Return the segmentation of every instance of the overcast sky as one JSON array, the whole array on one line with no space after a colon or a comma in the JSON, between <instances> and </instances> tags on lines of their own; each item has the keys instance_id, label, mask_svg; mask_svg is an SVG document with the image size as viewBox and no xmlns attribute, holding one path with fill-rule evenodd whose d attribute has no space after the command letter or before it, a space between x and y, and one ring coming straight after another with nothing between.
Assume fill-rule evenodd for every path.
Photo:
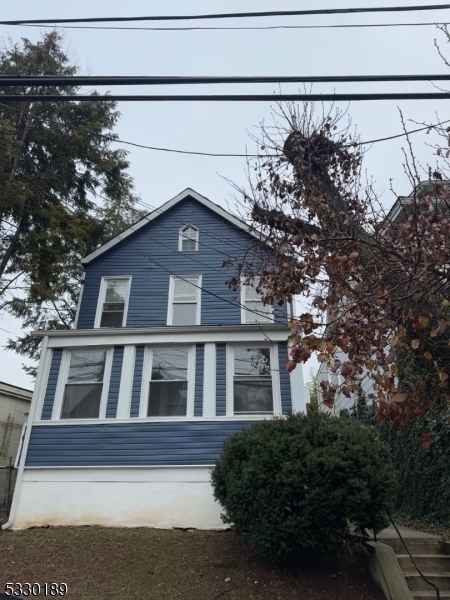
<instances>
[{"instance_id":1,"label":"overcast sky","mask_svg":"<svg viewBox=\"0 0 450 600\"><path fill-rule=\"evenodd\" d=\"M442 35L434 26L336 29L285 29L257 31L122 31L65 29L66 42L81 74L100 75L279 75L424 74L446 73L446 68L433 45L436 36L450 56ZM117 128L118 137L141 144L187 150L230 153L254 152L256 148L247 133L257 131L259 123L271 115L270 103L141 103L121 103L122 117ZM371 6L408 6L412 0L339 0L318 0L314 3L304 0L226 0L192 0L188 3L180 0L134 0L126 3L116 0L79 0L74 3L45 0L2 3L1 20L43 18L100 17L277 10ZM157 207L189 186L226 208L233 191L227 179L245 187L245 161L240 158L214 158L132 149L130 174L143 201ZM387 101L351 103L349 111L363 141L401 133L399 107L407 120L429 122L449 118L447 100L435 101ZM200 26L313 25L440 22L450 21L450 10L428 12L297 17L197 22ZM386 206L390 206L395 199L389 190L391 177L397 194L406 195L412 190L402 168L404 139L375 144L366 155L365 166ZM154 88L114 88L115 93L278 93L278 85L247 85L185 86L180 90L169 86ZM313 92L437 91L430 82L395 84L317 84ZM30 388L32 381L21 369L23 358L0 349L0 381ZM5 43L25 37L37 42L44 29L23 26L9 27L0 25L0 33ZM21 335L21 323L3 315L0 322L0 345L9 337ZM424 133L412 137L417 156L424 165L433 161ZM281 84L282 93L297 93L299 85ZM417 4L430 5L437 1L415 0ZM170 25L187 26L186 21Z\"/></svg>"}]
</instances>

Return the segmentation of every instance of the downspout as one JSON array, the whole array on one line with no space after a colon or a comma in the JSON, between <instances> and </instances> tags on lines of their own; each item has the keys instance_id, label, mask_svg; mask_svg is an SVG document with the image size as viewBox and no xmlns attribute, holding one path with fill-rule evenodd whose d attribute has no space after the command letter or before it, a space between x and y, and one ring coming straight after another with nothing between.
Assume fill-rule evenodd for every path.
<instances>
[{"instance_id":1,"label":"downspout","mask_svg":"<svg viewBox=\"0 0 450 600\"><path fill-rule=\"evenodd\" d=\"M29 414L19 464L17 477L13 500L12 502L8 521L1 526L3 530L9 529L13 523L19 499L22 480L32 427L35 419L36 409L38 405L38 401L41 397L42 389L45 383L44 378L46 372L48 341L50 336L46 335L43 340L41 351L39 367Z\"/></svg>"}]
</instances>

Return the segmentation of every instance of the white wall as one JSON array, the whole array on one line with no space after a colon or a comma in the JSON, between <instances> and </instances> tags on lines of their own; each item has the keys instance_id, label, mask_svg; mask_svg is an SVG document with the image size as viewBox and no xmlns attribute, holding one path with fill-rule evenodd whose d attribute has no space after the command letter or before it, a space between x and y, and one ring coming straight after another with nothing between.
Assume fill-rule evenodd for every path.
<instances>
[{"instance_id":1,"label":"white wall","mask_svg":"<svg viewBox=\"0 0 450 600\"><path fill-rule=\"evenodd\" d=\"M7 464L10 457L15 460L21 436L23 423L26 421L30 408L31 398L32 393L6 384L0 383L0 466Z\"/></svg>"},{"instance_id":2,"label":"white wall","mask_svg":"<svg viewBox=\"0 0 450 600\"><path fill-rule=\"evenodd\" d=\"M16 513L12 528L21 529L33 526L54 525L87 525L166 528L179 527L206 529L221 529L225 527L220 518L221 506L214 501L210 479L210 467L187 467L159 468L139 467L115 468L103 468L25 469Z\"/></svg>"}]
</instances>

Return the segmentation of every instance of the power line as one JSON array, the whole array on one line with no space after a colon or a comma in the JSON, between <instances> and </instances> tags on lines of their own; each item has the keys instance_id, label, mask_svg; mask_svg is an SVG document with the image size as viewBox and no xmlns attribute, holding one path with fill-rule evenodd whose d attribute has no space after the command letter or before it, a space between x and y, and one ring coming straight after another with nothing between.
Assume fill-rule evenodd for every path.
<instances>
[{"instance_id":1,"label":"power line","mask_svg":"<svg viewBox=\"0 0 450 600\"><path fill-rule=\"evenodd\" d=\"M16 95L0 94L1 102L20 102L29 101L52 102L102 102L106 101L117 102L241 102L305 101L314 102L337 102L395 100L427 100L450 99L450 92L415 93L371 93L353 94L349 93L343 94L291 94L225 95L113 95L54 95L36 94Z\"/></svg>"},{"instance_id":2,"label":"power line","mask_svg":"<svg viewBox=\"0 0 450 600\"><path fill-rule=\"evenodd\" d=\"M112 142L119 143L147 150L200 156L221 157L258 158L278 158L280 154L249 154L227 153L216 153L192 151L152 146L135 143L111 136L94 132L84 128L68 124L64 124L65 127L95 136ZM441 126L450 122L450 120L446 120L441 122L429 125L398 134L361 142L355 142L348 144L343 144L339 147L344 148L358 147L405 137L412 134ZM60 122L49 117L42 117L34 114L34 118L61 126ZM16 107L3 104L0 101L0 105L8 109L26 115L29 113Z\"/></svg>"},{"instance_id":3,"label":"power line","mask_svg":"<svg viewBox=\"0 0 450 600\"><path fill-rule=\"evenodd\" d=\"M78 76L38 76L32 75L0 76L0 87L19 87L42 86L56 87L71 86L126 86L155 85L182 85L272 83L304 83L385 82L434 81L450 81L450 73L445 74L375 75L343 75L321 76L302 75L290 76Z\"/></svg>"},{"instance_id":4,"label":"power line","mask_svg":"<svg viewBox=\"0 0 450 600\"><path fill-rule=\"evenodd\" d=\"M228 26L220 27L202 26L180 27L143 27L111 26L82 26L58 25L57 29L105 30L132 31L154 31L171 32L194 31L239 31L243 30L247 31L270 30L324 29L357 28L378 28L401 27L447 26L448 22L421 22L417 23L402 23L350 24L318 25L285 25L263 26ZM53 25L22 24L19 26L32 27L45 27L56 28Z\"/></svg>"},{"instance_id":5,"label":"power line","mask_svg":"<svg viewBox=\"0 0 450 600\"><path fill-rule=\"evenodd\" d=\"M42 24L116 22L159 21L201 20L239 18L253 18L287 16L330 15L343 14L381 13L404 12L431 11L436 10L446 10L450 9L450 4L437 4L433 5L426 5L383 7L353 8L327 9L300 10L280 11L247 12L231 13L220 13L193 15L159 15L128 17L100 17L61 19L26 19L18 20L0 21L0 24L7 25Z\"/></svg>"}]
</instances>

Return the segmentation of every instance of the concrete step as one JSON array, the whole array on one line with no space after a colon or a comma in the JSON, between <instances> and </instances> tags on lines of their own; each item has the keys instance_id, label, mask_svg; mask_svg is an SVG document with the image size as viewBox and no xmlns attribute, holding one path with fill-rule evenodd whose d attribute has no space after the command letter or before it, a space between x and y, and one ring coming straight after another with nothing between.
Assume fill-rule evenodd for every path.
<instances>
[{"instance_id":1,"label":"concrete step","mask_svg":"<svg viewBox=\"0 0 450 600\"><path fill-rule=\"evenodd\" d=\"M413 558L418 566L422 571L426 571L434 573L450 574L450 556L439 554L413 554ZM408 554L397 554L397 559L402 570L413 572L415 569L414 565Z\"/></svg>"},{"instance_id":2,"label":"concrete step","mask_svg":"<svg viewBox=\"0 0 450 600\"><path fill-rule=\"evenodd\" d=\"M434 590L433 591L429 591L425 592L426 591L412 593L412 596L414 600L436 600L436 594ZM440 596L441 600L446 600L450 599L450 592L440 592Z\"/></svg>"},{"instance_id":3,"label":"concrete step","mask_svg":"<svg viewBox=\"0 0 450 600\"><path fill-rule=\"evenodd\" d=\"M429 554L441 554L443 551L443 541L437 538L429 537L431 538L426 538L406 539L406 544L412 555ZM399 539L394 539L386 538L378 540L381 542L390 545L393 549L395 554L399 554L401 555L406 553L405 547Z\"/></svg>"},{"instance_id":4,"label":"concrete step","mask_svg":"<svg viewBox=\"0 0 450 600\"><path fill-rule=\"evenodd\" d=\"M423 580L421 576L417 572L404 572L405 579L411 592L433 591L433 588ZM427 579L435 584L444 592L450 592L450 574L429 573L425 572L424 574Z\"/></svg>"}]
</instances>

